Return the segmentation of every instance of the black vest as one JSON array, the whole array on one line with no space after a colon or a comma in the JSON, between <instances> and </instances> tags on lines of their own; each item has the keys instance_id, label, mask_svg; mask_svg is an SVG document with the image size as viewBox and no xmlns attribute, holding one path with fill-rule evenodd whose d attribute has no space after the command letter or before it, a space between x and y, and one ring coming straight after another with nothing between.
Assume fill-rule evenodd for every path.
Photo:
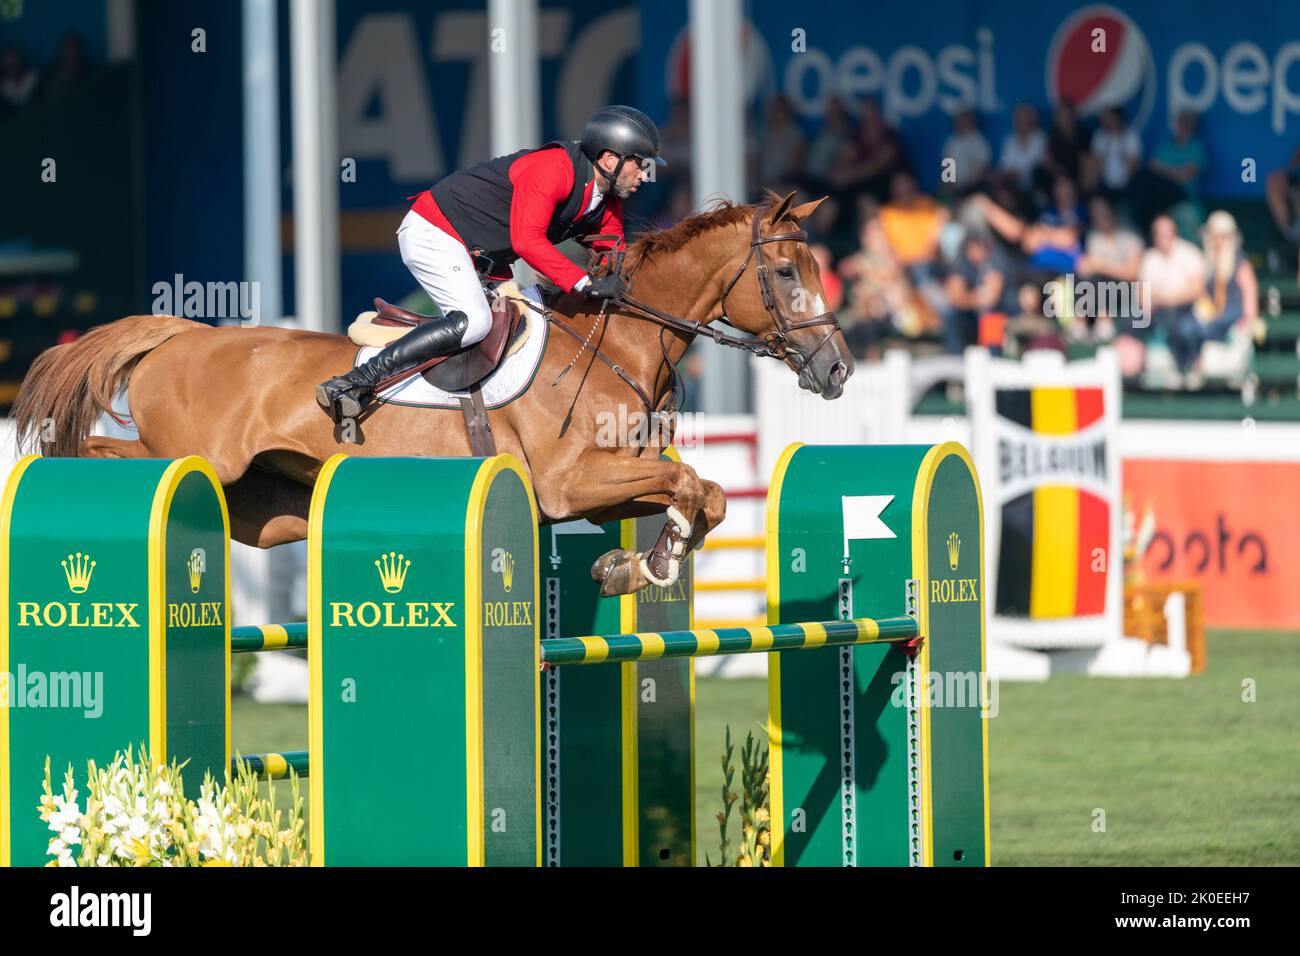
<instances>
[{"instance_id":1,"label":"black vest","mask_svg":"<svg viewBox=\"0 0 1300 956\"><path fill-rule=\"evenodd\" d=\"M547 237L554 245L571 237L593 233L598 229L606 206L607 193L591 212L575 220L581 209L587 185L595 175L594 166L582 152L578 142L551 142L535 150L527 149L505 156L495 158L450 175L431 187L432 198L470 250L481 250L498 266L512 262L518 257L511 244L509 220L514 187L508 175L512 164L525 155L547 149L563 149L574 168L573 187L567 199L554 210L547 228Z\"/></svg>"}]
</instances>

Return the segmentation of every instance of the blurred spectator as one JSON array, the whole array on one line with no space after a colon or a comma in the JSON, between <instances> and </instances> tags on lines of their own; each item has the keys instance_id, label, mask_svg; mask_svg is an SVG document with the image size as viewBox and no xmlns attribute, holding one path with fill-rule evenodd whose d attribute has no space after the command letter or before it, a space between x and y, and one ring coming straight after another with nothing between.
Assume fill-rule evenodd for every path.
<instances>
[{"instance_id":1,"label":"blurred spectator","mask_svg":"<svg viewBox=\"0 0 1300 956\"><path fill-rule=\"evenodd\" d=\"M1087 233L1084 254L1077 265L1078 272L1087 277L1100 277L1122 281L1137 281L1144 245L1138 234L1121 226L1111 203L1101 196L1095 196L1089 204L1090 228Z\"/></svg>"},{"instance_id":2,"label":"blurred spectator","mask_svg":"<svg viewBox=\"0 0 1300 956\"><path fill-rule=\"evenodd\" d=\"M1047 155L1047 138L1040 127L1038 115L1034 107L1025 102L1016 106L1013 115L1013 130L1003 142L998 163L999 170L1012 180L1019 191L1028 192L1032 189L1035 171L1044 163Z\"/></svg>"},{"instance_id":3,"label":"blurred spectator","mask_svg":"<svg viewBox=\"0 0 1300 956\"><path fill-rule=\"evenodd\" d=\"M1089 204L1090 227L1086 236L1084 254L1078 261L1076 270L1080 277L1096 281L1134 282L1138 279L1144 245L1139 235L1120 226L1113 207L1105 198L1096 195ZM1095 300L1099 311L1093 318L1093 336L1099 341L1108 341L1114 337L1116 319L1131 322L1135 315L1114 316L1104 313L1105 297L1097 296ZM1138 305L1129 298L1130 308Z\"/></svg>"},{"instance_id":4,"label":"blurred spectator","mask_svg":"<svg viewBox=\"0 0 1300 956\"><path fill-rule=\"evenodd\" d=\"M1169 216L1161 215L1152 224L1153 246L1143 255L1139 277L1149 295L1151 311L1149 318L1152 328L1162 330L1180 371L1186 371L1197 357L1202 339L1200 325L1192 308L1207 286L1205 259L1195 245L1179 237L1174 221ZM1128 324L1120 321L1121 330L1128 331Z\"/></svg>"},{"instance_id":5,"label":"blurred spectator","mask_svg":"<svg viewBox=\"0 0 1300 956\"><path fill-rule=\"evenodd\" d=\"M991 161L991 150L987 140L979 130L975 113L971 110L965 109L955 115L953 121L953 131L943 145L940 161L954 160L956 182L940 182L940 191L965 195L982 185Z\"/></svg>"},{"instance_id":6,"label":"blurred spectator","mask_svg":"<svg viewBox=\"0 0 1300 956\"><path fill-rule=\"evenodd\" d=\"M1091 148L1097 164L1093 173L1097 180L1097 187L1107 194L1108 198L1115 199L1125 191L1133 175L1140 166L1142 151L1141 144L1136 132L1126 125L1122 113L1117 108L1108 108L1101 113L1099 127L1092 138Z\"/></svg>"},{"instance_id":7,"label":"blurred spectator","mask_svg":"<svg viewBox=\"0 0 1300 956\"><path fill-rule=\"evenodd\" d=\"M24 54L17 46L8 46L0 56L0 120L13 115L31 102L36 94L39 82L39 75L36 70L28 65Z\"/></svg>"},{"instance_id":8,"label":"blurred spectator","mask_svg":"<svg viewBox=\"0 0 1300 956\"><path fill-rule=\"evenodd\" d=\"M1052 176L1065 176L1077 183L1081 182L1084 168L1091 160L1091 132L1080 122L1073 104L1063 100L1053 111L1051 131L1049 135L1047 157L1044 165L1047 173Z\"/></svg>"},{"instance_id":9,"label":"blurred spectator","mask_svg":"<svg viewBox=\"0 0 1300 956\"><path fill-rule=\"evenodd\" d=\"M943 313L943 339L945 351L951 354L961 355L966 346L976 342L980 317L991 312L1004 312L1005 293L1010 289L1009 266L992 244L987 233L972 230L963 237L959 254L947 278L945 290L949 307Z\"/></svg>"},{"instance_id":10,"label":"blurred spectator","mask_svg":"<svg viewBox=\"0 0 1300 956\"><path fill-rule=\"evenodd\" d=\"M861 248L840 263L839 272L848 284L848 307L846 313L845 336L855 357L864 357L868 348L882 337L890 325L910 339L919 336L937 325L934 310L913 291L901 266L892 252L878 215L864 220L860 236Z\"/></svg>"},{"instance_id":11,"label":"blurred spectator","mask_svg":"<svg viewBox=\"0 0 1300 956\"><path fill-rule=\"evenodd\" d=\"M1203 341L1224 341L1231 329L1239 323L1252 328L1258 319L1259 296L1257 279L1254 268L1242 251L1242 238L1234 218L1230 213L1220 210L1210 215L1203 230L1203 249L1207 266L1206 295L1198 302L1197 311Z\"/></svg>"},{"instance_id":12,"label":"blurred spectator","mask_svg":"<svg viewBox=\"0 0 1300 956\"><path fill-rule=\"evenodd\" d=\"M805 183L810 192L817 193L826 191L833 166L849 139L850 131L847 113L842 102L838 97L832 96L826 103L821 126L809 145L804 163Z\"/></svg>"},{"instance_id":13,"label":"blurred spectator","mask_svg":"<svg viewBox=\"0 0 1300 956\"><path fill-rule=\"evenodd\" d=\"M693 210L691 186L688 182L674 181L669 192L667 201L661 210L652 220L652 229L658 230L670 228L689 216Z\"/></svg>"},{"instance_id":14,"label":"blurred spectator","mask_svg":"<svg viewBox=\"0 0 1300 956\"><path fill-rule=\"evenodd\" d=\"M1174 134L1161 143L1153 153L1147 168L1134 175L1131 188L1131 201L1135 218L1140 226L1148 224L1159 214L1182 202L1197 202L1199 195L1201 176L1204 170L1206 154L1203 144L1196 134L1198 116L1192 111L1183 111L1177 117ZM1194 218L1199 222L1200 212L1197 204Z\"/></svg>"},{"instance_id":15,"label":"blurred spectator","mask_svg":"<svg viewBox=\"0 0 1300 956\"><path fill-rule=\"evenodd\" d=\"M892 177L890 201L883 207L880 216L881 226L892 251L911 279L918 286L932 277L937 264L941 231L947 220L947 212L933 199L919 191L913 174L899 171Z\"/></svg>"},{"instance_id":16,"label":"blurred spectator","mask_svg":"<svg viewBox=\"0 0 1300 956\"><path fill-rule=\"evenodd\" d=\"M761 188L783 186L793 182L802 171L807 145L804 135L798 124L788 98L781 94L771 97L762 131L753 141L755 180Z\"/></svg>"},{"instance_id":17,"label":"blurred spectator","mask_svg":"<svg viewBox=\"0 0 1300 956\"><path fill-rule=\"evenodd\" d=\"M87 79L91 72L91 67L85 56L82 41L76 34L66 33L61 37L55 61L46 73L43 84L43 97L48 101L60 99Z\"/></svg>"},{"instance_id":18,"label":"blurred spectator","mask_svg":"<svg viewBox=\"0 0 1300 956\"><path fill-rule=\"evenodd\" d=\"M840 157L831 173L830 185L841 194L841 207L850 209L854 193L867 193L882 203L889 196L891 178L897 172L908 168L908 162L899 136L885 121L876 100L865 99L859 110L857 132L846 142Z\"/></svg>"},{"instance_id":19,"label":"blurred spectator","mask_svg":"<svg viewBox=\"0 0 1300 956\"><path fill-rule=\"evenodd\" d=\"M1300 244L1300 148L1292 154L1287 166L1269 173L1266 181L1268 206L1275 224L1284 237L1292 243Z\"/></svg>"},{"instance_id":20,"label":"blurred spectator","mask_svg":"<svg viewBox=\"0 0 1300 956\"><path fill-rule=\"evenodd\" d=\"M815 243L810 246L811 254L818 267L820 280L824 295L825 309L834 312L840 309L844 300L844 283L833 267L831 251L826 245Z\"/></svg>"},{"instance_id":21,"label":"blurred spectator","mask_svg":"<svg viewBox=\"0 0 1300 956\"><path fill-rule=\"evenodd\" d=\"M661 128L661 147L660 154L668 164L660 178L678 179L686 182L690 182L691 139L689 99L683 97L673 100L669 107L667 119Z\"/></svg>"},{"instance_id":22,"label":"blurred spectator","mask_svg":"<svg viewBox=\"0 0 1300 956\"><path fill-rule=\"evenodd\" d=\"M1086 218L1073 184L1067 177L1059 176L1053 181L1052 202L1033 223L1029 223L983 195L973 196L972 200L996 233L1009 243L1018 246L1031 270L1054 274L1072 272L1082 251L1081 243L1086 224Z\"/></svg>"}]
</instances>

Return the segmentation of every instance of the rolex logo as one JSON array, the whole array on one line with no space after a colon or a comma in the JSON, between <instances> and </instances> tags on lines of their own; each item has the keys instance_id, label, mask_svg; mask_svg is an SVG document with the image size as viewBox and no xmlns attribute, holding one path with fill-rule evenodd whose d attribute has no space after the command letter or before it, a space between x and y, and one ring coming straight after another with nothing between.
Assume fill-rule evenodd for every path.
<instances>
[{"instance_id":1,"label":"rolex logo","mask_svg":"<svg viewBox=\"0 0 1300 956\"><path fill-rule=\"evenodd\" d=\"M61 562L70 591L79 594L87 591L96 562L88 554L78 553L68 555L67 559Z\"/></svg>"},{"instance_id":2,"label":"rolex logo","mask_svg":"<svg viewBox=\"0 0 1300 956\"><path fill-rule=\"evenodd\" d=\"M381 583L385 591L391 593L396 593L401 591L404 585L406 574L411 562L403 557L404 555L389 551L374 562L379 572Z\"/></svg>"},{"instance_id":3,"label":"rolex logo","mask_svg":"<svg viewBox=\"0 0 1300 956\"><path fill-rule=\"evenodd\" d=\"M187 561L187 570L191 592L195 594L199 591L203 574L206 570L206 551L202 548L194 548Z\"/></svg>"},{"instance_id":4,"label":"rolex logo","mask_svg":"<svg viewBox=\"0 0 1300 956\"><path fill-rule=\"evenodd\" d=\"M489 568L492 573L501 573L504 592L508 592L512 590L516 562L512 554L503 548L498 547L491 550Z\"/></svg>"},{"instance_id":5,"label":"rolex logo","mask_svg":"<svg viewBox=\"0 0 1300 956\"><path fill-rule=\"evenodd\" d=\"M950 569L955 571L958 566L961 541L957 533L953 532L948 536L947 545L948 558Z\"/></svg>"}]
</instances>

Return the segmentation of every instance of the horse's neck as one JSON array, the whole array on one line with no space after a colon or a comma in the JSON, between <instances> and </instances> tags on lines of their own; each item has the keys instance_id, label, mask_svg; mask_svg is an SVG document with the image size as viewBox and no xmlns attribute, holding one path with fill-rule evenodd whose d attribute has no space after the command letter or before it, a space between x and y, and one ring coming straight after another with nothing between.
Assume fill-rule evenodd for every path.
<instances>
[{"instance_id":1,"label":"horse's neck","mask_svg":"<svg viewBox=\"0 0 1300 956\"><path fill-rule=\"evenodd\" d=\"M697 241L661 258L643 261L634 278L632 292L637 299L667 315L704 325L720 315L720 284L715 280L723 264L721 258L715 263L704 246ZM640 317L619 316L614 319L609 332L616 332L620 347L625 341L629 364L636 369L635 377L657 401L673 380L664 367L665 352L674 365L683 357L695 336L689 333L667 328L655 321ZM605 341L615 340L612 333Z\"/></svg>"}]
</instances>

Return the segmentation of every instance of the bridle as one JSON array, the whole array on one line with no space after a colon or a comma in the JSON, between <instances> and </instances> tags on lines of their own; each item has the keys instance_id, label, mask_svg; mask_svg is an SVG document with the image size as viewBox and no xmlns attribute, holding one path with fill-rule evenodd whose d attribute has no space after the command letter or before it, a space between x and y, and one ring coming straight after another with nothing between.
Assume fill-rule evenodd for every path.
<instances>
[{"instance_id":1,"label":"bridle","mask_svg":"<svg viewBox=\"0 0 1300 956\"><path fill-rule=\"evenodd\" d=\"M625 294L615 304L663 326L694 335L704 335L721 345L742 349L762 357L772 357L784 361L791 353L802 358L793 369L800 374L812 359L839 330L837 318L833 310L806 320L794 320L782 311L772 288L769 267L764 257L763 245L774 242L793 241L807 243L809 237L804 229L762 236L761 225L769 205L765 203L756 207L752 223L751 241L747 256L724 287L721 297L722 314L718 319L733 328L737 328L727 316L726 301L728 295L745 273L751 261L755 262L757 278L763 306L773 320L774 330L758 338L728 335L701 322L691 322L663 311ZM824 325L830 326L826 333L812 350L805 353L788 339L791 332Z\"/></svg>"},{"instance_id":2,"label":"bridle","mask_svg":"<svg viewBox=\"0 0 1300 956\"><path fill-rule=\"evenodd\" d=\"M579 343L578 352L552 384L557 386L587 348L639 396L649 416L656 412L659 404L617 363L608 357L593 338L611 303L621 313L690 335L704 335L721 345L741 349L760 357L771 357L784 361L792 354L802 357L793 370L800 374L839 329L837 318L833 310L806 320L795 320L784 314L776 300L762 246L772 242L793 241L808 243L806 230L797 230L765 236L761 235L761 224L770 204L764 203L755 207L749 251L736 272L724 286L720 300L722 312L718 320L736 329L726 314L726 298L745 273L751 261L755 262L757 279L764 308L772 318L775 329L759 338L730 335L703 322L687 320L668 313L626 294L616 300L606 302L586 338L558 319L551 309L538 307L525 299L528 307L537 309L549 323ZM789 333L824 325L830 327L814 348L806 352L789 341ZM664 363L668 366L670 408L677 406L676 396L680 377L661 337ZM573 405L561 426L561 436L566 432L573 414ZM612 261L612 269L620 271L623 256L621 251ZM613 239L615 236L592 236L588 239Z\"/></svg>"}]
</instances>

